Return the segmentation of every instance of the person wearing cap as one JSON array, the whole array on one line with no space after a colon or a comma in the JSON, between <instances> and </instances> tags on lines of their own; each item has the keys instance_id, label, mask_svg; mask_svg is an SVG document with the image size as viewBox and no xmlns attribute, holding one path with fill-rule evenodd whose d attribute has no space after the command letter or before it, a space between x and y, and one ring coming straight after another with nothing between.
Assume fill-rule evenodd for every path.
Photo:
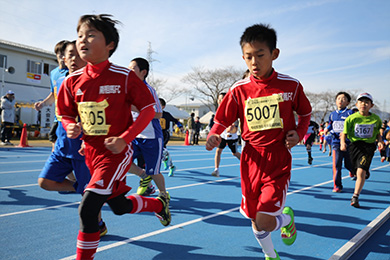
<instances>
[{"instance_id":1,"label":"person wearing cap","mask_svg":"<svg viewBox=\"0 0 390 260\"><path fill-rule=\"evenodd\" d=\"M1 107L2 111L1 116L1 145L13 145L10 141L12 137L12 126L14 125L15 117L15 95L13 91L12 90L8 90L6 94L1 99Z\"/></svg>"},{"instance_id":2,"label":"person wearing cap","mask_svg":"<svg viewBox=\"0 0 390 260\"><path fill-rule=\"evenodd\" d=\"M383 150L384 146L380 132L382 122L379 116L369 111L374 105L372 96L368 93L362 93L358 95L356 105L359 111L351 115L345 120L343 132L340 136L340 150L345 151L347 150L347 146L346 139L348 138L351 142L348 148L352 165L357 178L355 185L354 193L351 200L351 206L358 208L360 207L359 202L359 196L363 188L366 179L370 177L369 168L376 149L376 140L378 143L378 149Z\"/></svg>"}]
</instances>

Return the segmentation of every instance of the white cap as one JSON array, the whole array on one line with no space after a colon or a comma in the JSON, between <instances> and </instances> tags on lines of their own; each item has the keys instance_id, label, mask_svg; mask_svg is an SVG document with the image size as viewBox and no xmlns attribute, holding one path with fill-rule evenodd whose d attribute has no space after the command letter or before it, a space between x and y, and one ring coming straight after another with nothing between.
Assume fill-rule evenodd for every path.
<instances>
[{"instance_id":1,"label":"white cap","mask_svg":"<svg viewBox=\"0 0 390 260\"><path fill-rule=\"evenodd\" d=\"M14 92L12 90L8 90L6 94L14 95Z\"/></svg>"},{"instance_id":2,"label":"white cap","mask_svg":"<svg viewBox=\"0 0 390 260\"><path fill-rule=\"evenodd\" d=\"M361 99L362 98L366 98L370 99L373 104L373 99L371 95L371 94L364 92L366 93L362 93L358 95L357 100Z\"/></svg>"}]
</instances>

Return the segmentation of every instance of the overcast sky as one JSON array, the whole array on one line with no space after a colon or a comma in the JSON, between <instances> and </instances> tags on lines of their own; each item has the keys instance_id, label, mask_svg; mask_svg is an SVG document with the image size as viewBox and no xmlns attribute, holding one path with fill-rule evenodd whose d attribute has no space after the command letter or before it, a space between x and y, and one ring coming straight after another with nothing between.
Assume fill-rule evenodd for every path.
<instances>
[{"instance_id":1,"label":"overcast sky","mask_svg":"<svg viewBox=\"0 0 390 260\"><path fill-rule=\"evenodd\" d=\"M195 0L191 1L179 0L108 1L90 0L47 1L35 0L0 0L0 38L6 40L36 47L51 51L56 43L63 39L76 40L76 26L79 17L84 14L111 14L122 23L118 28L121 36L118 49L111 58L112 62L126 66L133 57L146 56L149 41L154 52L153 72L155 77L167 80L167 85L188 88L181 80L192 68L201 66L208 69L221 68L232 66L245 71L246 67L241 55L239 39L245 28L256 23L266 23L274 27L278 35L278 47L281 51L279 58L274 63L274 68L279 72L290 75L300 80L306 91L318 93L325 91L358 90L371 92L378 107L390 112L390 0L297 0L293 1L279 0ZM184 103L185 97L180 97L170 102L175 105Z\"/></svg>"}]
</instances>

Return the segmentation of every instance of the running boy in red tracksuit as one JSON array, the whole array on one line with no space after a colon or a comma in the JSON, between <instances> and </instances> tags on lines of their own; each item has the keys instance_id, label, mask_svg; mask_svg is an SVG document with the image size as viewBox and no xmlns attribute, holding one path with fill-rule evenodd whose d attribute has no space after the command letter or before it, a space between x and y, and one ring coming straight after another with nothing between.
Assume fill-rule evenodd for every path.
<instances>
[{"instance_id":1,"label":"running boy in red tracksuit","mask_svg":"<svg viewBox=\"0 0 390 260\"><path fill-rule=\"evenodd\" d=\"M276 47L276 32L267 25L257 24L246 29L241 38L240 42L245 62L251 73L250 77L239 81L233 85L224 98L217 111L214 119L215 123L210 132L206 144L206 149L211 150L219 145L221 139L220 135L224 130L238 119L240 119L242 137L245 142L245 146L242 152L240 169L241 173L242 202L240 210L243 215L251 219L254 235L261 246L267 259L280 259L273 245L270 232L281 229L281 235L284 243L291 245L296 240L296 231L293 210L289 207L284 207L291 174L292 159L290 149L298 143L306 133L309 124L311 112L311 106L299 81L289 76L276 72L272 66L272 62L279 56L279 51ZM298 114L298 125L295 124L294 111Z\"/></svg>"},{"instance_id":2,"label":"running boy in red tracksuit","mask_svg":"<svg viewBox=\"0 0 390 260\"><path fill-rule=\"evenodd\" d=\"M77 71L66 78L59 92L57 106L65 129L69 138L76 138L83 130L84 150L86 163L91 172L91 179L85 191L79 207L80 223L80 229L77 240L77 260L93 259L99 243L99 236L98 215L104 203L107 203L115 214L120 215L127 213L155 212L164 226L169 225L171 218L169 210L169 203L164 197L150 198L133 195L126 197L125 195L131 188L126 185L126 174L129 169L133 152L131 142L146 126L154 116L154 99L144 83L139 79L135 73L127 68L115 65L107 61L115 50L119 41L119 35L115 26L117 22L111 19L109 15L84 15L79 20L77 28L78 37L76 44L80 57L89 63L85 68ZM137 122L133 123L131 112L131 105L135 106L140 112ZM76 121L77 116L81 118L81 124Z\"/></svg>"}]
</instances>

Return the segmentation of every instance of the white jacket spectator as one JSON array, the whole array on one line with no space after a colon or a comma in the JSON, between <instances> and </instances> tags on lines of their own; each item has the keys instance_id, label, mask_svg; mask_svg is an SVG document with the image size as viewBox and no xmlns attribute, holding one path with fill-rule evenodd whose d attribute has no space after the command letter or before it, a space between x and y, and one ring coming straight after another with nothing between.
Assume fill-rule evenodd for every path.
<instances>
[{"instance_id":1,"label":"white jacket spectator","mask_svg":"<svg viewBox=\"0 0 390 260\"><path fill-rule=\"evenodd\" d=\"M12 127L15 121L15 99L14 92L10 90L6 93L6 95L1 98L1 110L2 108L1 117L1 123L2 121L1 130L1 145L12 145L10 142L12 135Z\"/></svg>"}]
</instances>

